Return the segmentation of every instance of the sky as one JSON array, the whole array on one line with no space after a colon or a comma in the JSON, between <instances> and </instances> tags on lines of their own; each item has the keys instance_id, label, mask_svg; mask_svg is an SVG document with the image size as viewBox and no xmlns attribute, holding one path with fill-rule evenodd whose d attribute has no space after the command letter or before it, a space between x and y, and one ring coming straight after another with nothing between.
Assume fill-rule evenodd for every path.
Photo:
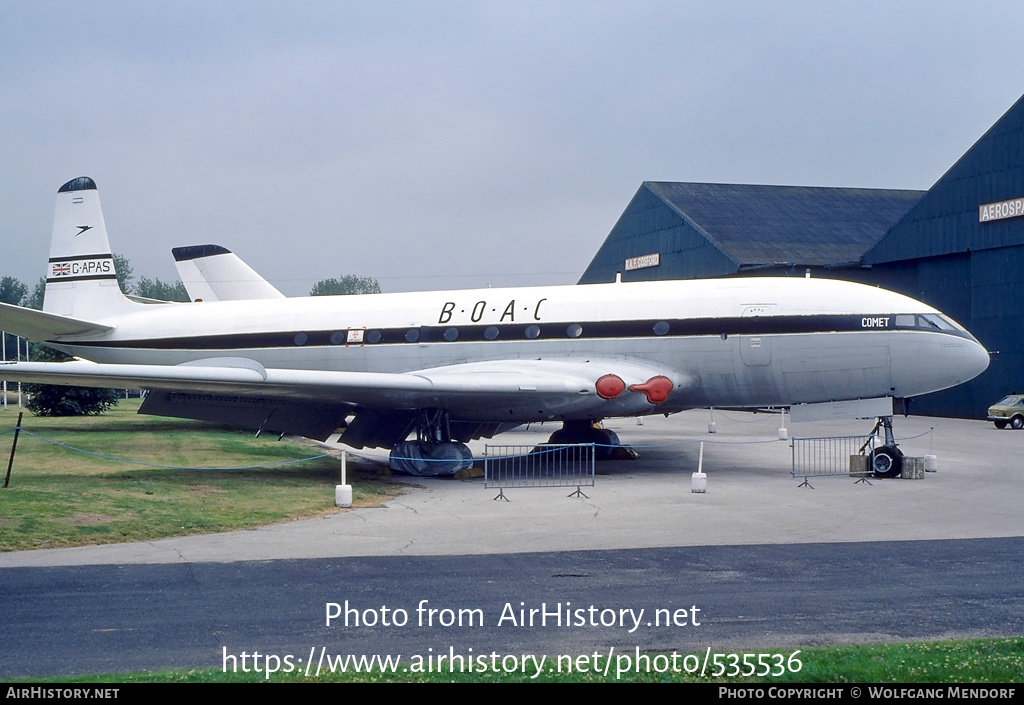
<instances>
[{"instance_id":1,"label":"sky","mask_svg":"<svg viewBox=\"0 0 1024 705\"><path fill-rule=\"evenodd\" d=\"M113 251L128 256L137 275L176 280L170 247L214 242L232 250L288 295L305 295L316 280L350 274L376 277L385 291L575 283L643 180L928 189L1024 92L1023 3L942 1L604 2L465 1L277 2L0 0L0 272L32 284L44 275L57 188L72 177L91 176L98 186Z\"/></svg>"}]
</instances>

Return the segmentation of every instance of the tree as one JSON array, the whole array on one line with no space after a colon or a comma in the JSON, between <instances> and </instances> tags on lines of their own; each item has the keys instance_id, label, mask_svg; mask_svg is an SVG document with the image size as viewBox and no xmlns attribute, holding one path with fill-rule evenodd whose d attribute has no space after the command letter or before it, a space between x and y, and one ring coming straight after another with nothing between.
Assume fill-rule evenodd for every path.
<instances>
[{"instance_id":1,"label":"tree","mask_svg":"<svg viewBox=\"0 0 1024 705\"><path fill-rule=\"evenodd\" d=\"M311 296L345 295L352 294L367 294L382 293L379 284L373 277L360 277L353 275L344 275L340 279L335 278L320 280L313 286L310 292Z\"/></svg>"},{"instance_id":2,"label":"tree","mask_svg":"<svg viewBox=\"0 0 1024 705\"><path fill-rule=\"evenodd\" d=\"M23 305L28 290L27 286L15 277L5 276L0 281L0 302L18 305ZM20 340L17 336L9 334L2 337L4 350L3 359L8 360L18 359L19 354Z\"/></svg>"},{"instance_id":3,"label":"tree","mask_svg":"<svg viewBox=\"0 0 1024 705\"><path fill-rule=\"evenodd\" d=\"M97 415L118 403L119 395L117 390L37 384L27 384L23 387L30 397L26 405L37 416L60 416ZM42 345L35 345L32 350L33 358L37 361L64 361L70 358L62 353Z\"/></svg>"},{"instance_id":4,"label":"tree","mask_svg":"<svg viewBox=\"0 0 1024 705\"><path fill-rule=\"evenodd\" d=\"M0 302L17 305L21 305L28 292L27 286L15 277L5 276L0 281Z\"/></svg>"},{"instance_id":5,"label":"tree","mask_svg":"<svg viewBox=\"0 0 1024 705\"><path fill-rule=\"evenodd\" d=\"M33 288L32 293L26 297L24 304L27 307L39 310L42 310L45 292L46 281L45 277L41 277L37 283Z\"/></svg>"},{"instance_id":6,"label":"tree","mask_svg":"<svg viewBox=\"0 0 1024 705\"><path fill-rule=\"evenodd\" d=\"M0 302L18 305L22 305L28 290L27 286L15 277L5 276L0 281ZM3 336L4 341L5 353L4 359L11 360L17 357L19 344L17 336L11 335Z\"/></svg>"},{"instance_id":7,"label":"tree","mask_svg":"<svg viewBox=\"0 0 1024 705\"><path fill-rule=\"evenodd\" d=\"M123 293L127 294L131 293L132 286L131 281L133 278L133 270L127 257L116 253L111 256L114 262L115 270L120 289Z\"/></svg>"},{"instance_id":8,"label":"tree","mask_svg":"<svg viewBox=\"0 0 1024 705\"><path fill-rule=\"evenodd\" d=\"M135 292L137 296L165 301L189 302L190 300L187 290L181 281L178 281L173 284L164 282L158 278L151 280L146 277L140 277L135 287Z\"/></svg>"}]
</instances>

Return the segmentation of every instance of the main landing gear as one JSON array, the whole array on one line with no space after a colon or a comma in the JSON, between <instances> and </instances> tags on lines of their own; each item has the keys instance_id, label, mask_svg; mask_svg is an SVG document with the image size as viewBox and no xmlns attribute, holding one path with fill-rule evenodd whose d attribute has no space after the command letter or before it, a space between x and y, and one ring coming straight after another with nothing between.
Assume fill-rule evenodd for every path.
<instances>
[{"instance_id":1,"label":"main landing gear","mask_svg":"<svg viewBox=\"0 0 1024 705\"><path fill-rule=\"evenodd\" d=\"M473 456L469 448L463 443L452 440L448 413L442 410L421 411L417 420L417 439L413 441L403 441L394 445L389 456L389 466L391 470L418 476L444 476L453 475L460 470L473 468Z\"/></svg>"},{"instance_id":2,"label":"main landing gear","mask_svg":"<svg viewBox=\"0 0 1024 705\"><path fill-rule=\"evenodd\" d=\"M563 427L552 434L547 443L561 445L591 443L595 445L595 460L622 459L634 459L640 456L635 451L627 446L622 445L616 433L608 429L601 428L593 421L586 421L575 420L563 422Z\"/></svg>"},{"instance_id":3,"label":"main landing gear","mask_svg":"<svg viewBox=\"0 0 1024 705\"><path fill-rule=\"evenodd\" d=\"M871 468L875 477L886 478L894 478L899 476L902 470L903 454L895 442L892 425L892 416L879 417L872 433L877 433L880 428L884 430L885 443L880 447L874 449L871 458Z\"/></svg>"}]
</instances>

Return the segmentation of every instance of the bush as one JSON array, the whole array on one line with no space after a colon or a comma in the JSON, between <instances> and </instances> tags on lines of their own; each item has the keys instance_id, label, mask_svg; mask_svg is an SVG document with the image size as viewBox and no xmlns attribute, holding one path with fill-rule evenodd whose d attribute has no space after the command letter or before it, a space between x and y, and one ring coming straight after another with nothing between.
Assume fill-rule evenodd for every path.
<instances>
[{"instance_id":1,"label":"bush","mask_svg":"<svg viewBox=\"0 0 1024 705\"><path fill-rule=\"evenodd\" d=\"M31 396L26 404L27 408L38 416L64 416L97 415L116 405L119 399L118 390L39 384L27 384L22 387ZM64 354L43 346L34 346L32 358L36 361L63 361L69 359Z\"/></svg>"}]
</instances>

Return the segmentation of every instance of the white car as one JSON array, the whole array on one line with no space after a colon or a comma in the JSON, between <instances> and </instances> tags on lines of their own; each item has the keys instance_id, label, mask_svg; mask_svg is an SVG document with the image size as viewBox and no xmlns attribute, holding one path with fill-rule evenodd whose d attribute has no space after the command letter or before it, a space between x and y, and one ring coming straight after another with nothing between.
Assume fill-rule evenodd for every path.
<instances>
[{"instance_id":1,"label":"white car","mask_svg":"<svg viewBox=\"0 0 1024 705\"><path fill-rule=\"evenodd\" d=\"M1024 428L1024 395L1011 394L988 408L988 420L992 421L997 429L1004 429L1008 425L1014 429Z\"/></svg>"}]
</instances>

